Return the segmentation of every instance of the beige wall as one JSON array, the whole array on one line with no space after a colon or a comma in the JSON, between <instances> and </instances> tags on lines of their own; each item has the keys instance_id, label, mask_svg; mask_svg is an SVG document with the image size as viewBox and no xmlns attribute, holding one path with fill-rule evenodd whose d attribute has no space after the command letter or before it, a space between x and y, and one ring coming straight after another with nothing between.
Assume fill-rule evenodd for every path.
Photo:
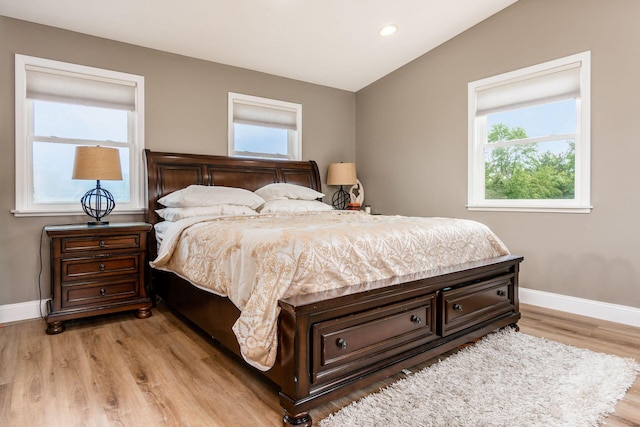
<instances>
[{"instance_id":1,"label":"beige wall","mask_svg":"<svg viewBox=\"0 0 640 427\"><path fill-rule=\"evenodd\" d=\"M640 308L640 219L639 160L640 143L636 127L640 119L638 83L640 76L640 0L521 0L510 7L357 93L357 137L356 154L359 176L366 190L367 200L375 211L413 215L466 217L486 223L500 235L513 253L524 255L521 286L534 289ZM580 52L592 51L592 214L468 212L465 207L467 190L467 82Z\"/></svg>"},{"instance_id":2,"label":"beige wall","mask_svg":"<svg viewBox=\"0 0 640 427\"><path fill-rule=\"evenodd\" d=\"M43 225L86 221L87 217L61 217L15 218L10 212L14 207L14 55L17 53L137 74L145 76L146 94L146 147L153 150L227 155L227 92L231 91L301 103L303 107L303 158L317 161L324 181L327 165L332 161L355 161L355 93L348 92L157 51L11 19L0 16L0 145L3 154L0 158L0 305L38 300L39 242ZM43 245L43 296L49 296L48 245L45 238ZM111 216L111 221L123 221L142 217ZM334 189L328 189L329 198Z\"/></svg>"}]
</instances>

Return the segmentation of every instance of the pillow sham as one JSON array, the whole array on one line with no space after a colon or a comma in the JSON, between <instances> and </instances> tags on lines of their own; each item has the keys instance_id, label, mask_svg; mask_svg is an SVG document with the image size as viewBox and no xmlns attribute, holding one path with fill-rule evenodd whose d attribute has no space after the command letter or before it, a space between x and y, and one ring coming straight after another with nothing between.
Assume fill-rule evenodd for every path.
<instances>
[{"instance_id":1,"label":"pillow sham","mask_svg":"<svg viewBox=\"0 0 640 427\"><path fill-rule=\"evenodd\" d=\"M266 201L282 199L301 200L315 200L324 197L324 194L307 187L299 185L286 183L272 183L274 184L269 184L255 191L254 193L260 196Z\"/></svg>"},{"instance_id":2,"label":"pillow sham","mask_svg":"<svg viewBox=\"0 0 640 427\"><path fill-rule=\"evenodd\" d=\"M172 207L156 210L156 213L161 217L167 221L178 221L182 219L198 216L209 216L213 215L224 216L249 215L254 215L259 213L247 206L231 205L217 205L213 206L176 207Z\"/></svg>"},{"instance_id":3,"label":"pillow sham","mask_svg":"<svg viewBox=\"0 0 640 427\"><path fill-rule=\"evenodd\" d=\"M318 211L329 211L333 210L333 207L320 201L312 200L299 200L279 199L277 200L271 200L266 202L259 210L260 213L296 213Z\"/></svg>"},{"instance_id":4,"label":"pillow sham","mask_svg":"<svg viewBox=\"0 0 640 427\"><path fill-rule=\"evenodd\" d=\"M232 205L247 206L252 209L256 209L265 202L260 196L246 189L218 186L191 185L183 189L171 193L159 199L158 202L166 207L192 207L203 206Z\"/></svg>"}]
</instances>

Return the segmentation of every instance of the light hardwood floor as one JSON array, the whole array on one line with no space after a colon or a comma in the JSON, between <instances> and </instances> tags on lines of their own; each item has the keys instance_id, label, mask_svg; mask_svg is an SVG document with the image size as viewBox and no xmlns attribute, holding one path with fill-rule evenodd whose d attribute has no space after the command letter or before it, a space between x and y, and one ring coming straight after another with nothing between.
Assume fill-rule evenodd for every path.
<instances>
[{"instance_id":1,"label":"light hardwood floor","mask_svg":"<svg viewBox=\"0 0 640 427\"><path fill-rule=\"evenodd\" d=\"M200 333L184 323L169 310L160 305L149 319L137 319L129 313L66 322L67 332L54 336L44 335L45 324L41 319L0 326L0 426L42 426L281 426L281 412L274 387ZM520 321L521 332L585 348L640 360L640 329L523 305L521 309L524 318ZM640 378L634 384L607 419L607 426L640 426ZM374 391L400 377L398 375L316 409L310 413L316 421L351 401Z\"/></svg>"}]
</instances>

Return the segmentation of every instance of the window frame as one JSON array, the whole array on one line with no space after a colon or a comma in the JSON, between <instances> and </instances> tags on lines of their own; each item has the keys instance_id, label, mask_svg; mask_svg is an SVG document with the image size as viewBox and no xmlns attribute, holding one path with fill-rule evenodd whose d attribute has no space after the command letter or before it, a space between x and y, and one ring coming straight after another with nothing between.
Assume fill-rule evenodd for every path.
<instances>
[{"instance_id":1,"label":"window frame","mask_svg":"<svg viewBox=\"0 0 640 427\"><path fill-rule=\"evenodd\" d=\"M590 50L565 57L468 83L468 189L467 210L472 211L505 211L590 213L593 207L590 201L590 167L591 163L590 144ZM576 134L548 135L513 141L509 141L487 144L488 135L487 115L481 116L477 115L477 100L478 88L496 86L509 82L526 80L562 67L566 67L579 61L579 86L580 95L576 100ZM484 149L489 145L493 147L543 142L547 140L555 140L575 136L575 199L485 199L485 157ZM541 105L555 100L533 102L530 106ZM510 111L518 109L514 107Z\"/></svg>"},{"instance_id":2,"label":"window frame","mask_svg":"<svg viewBox=\"0 0 640 427\"><path fill-rule=\"evenodd\" d=\"M302 105L297 103L290 102L232 92L228 92L228 156L233 157L253 158L273 160L291 160L302 161ZM236 150L234 125L235 121L234 107L236 103L267 109L282 110L295 113L296 120L295 129L288 129L287 152L286 156L278 156L270 153L241 151Z\"/></svg>"},{"instance_id":3,"label":"window frame","mask_svg":"<svg viewBox=\"0 0 640 427\"><path fill-rule=\"evenodd\" d=\"M100 145L118 148L129 147L130 202L118 202L112 214L120 214L143 213L146 208L146 190L142 155L144 148L144 77L137 75L58 61L19 54L15 54L15 208L11 211L16 217L27 216L50 216L84 214L80 202L35 203L33 192L33 145L37 135L33 135L34 123L33 100L27 98L27 70L28 66L51 69L52 74L72 75L83 74L97 80L126 82L135 86L135 111L127 111L128 143L108 141L100 141ZM45 137L37 136L37 141L63 143L74 145L97 145L96 141L67 138Z\"/></svg>"}]
</instances>

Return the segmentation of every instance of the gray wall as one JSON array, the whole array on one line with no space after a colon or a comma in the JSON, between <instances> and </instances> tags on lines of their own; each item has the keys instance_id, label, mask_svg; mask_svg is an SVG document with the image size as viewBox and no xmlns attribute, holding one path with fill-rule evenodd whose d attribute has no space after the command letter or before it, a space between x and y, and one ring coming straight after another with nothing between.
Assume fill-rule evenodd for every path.
<instances>
[{"instance_id":1,"label":"gray wall","mask_svg":"<svg viewBox=\"0 0 640 427\"><path fill-rule=\"evenodd\" d=\"M640 143L636 127L639 121L638 83L640 73L640 0L521 0L510 7L357 93L357 135L356 154L359 176L366 190L367 201L378 212L426 216L446 216L470 218L487 224L503 239L513 253L526 256L522 271L522 286L534 289L640 308L640 223L638 216L640 205L639 176ZM479 79L587 50L592 51L592 214L468 212L465 207L467 190L467 83Z\"/></svg>"},{"instance_id":2,"label":"gray wall","mask_svg":"<svg viewBox=\"0 0 640 427\"><path fill-rule=\"evenodd\" d=\"M355 161L355 93L348 92L125 44L7 18L0 16L0 145L3 154L0 158L0 305L38 300L39 243L43 225L86 221L88 217L60 217L16 218L9 211L14 208L14 54L17 53L137 74L145 76L146 94L146 147L152 150L227 155L227 92L231 91L300 103L303 107L303 158L317 160L323 181L330 161ZM45 238L43 242L43 297L49 296L48 245ZM140 216L111 216L111 222L144 218ZM323 187L329 196L336 189Z\"/></svg>"}]
</instances>

